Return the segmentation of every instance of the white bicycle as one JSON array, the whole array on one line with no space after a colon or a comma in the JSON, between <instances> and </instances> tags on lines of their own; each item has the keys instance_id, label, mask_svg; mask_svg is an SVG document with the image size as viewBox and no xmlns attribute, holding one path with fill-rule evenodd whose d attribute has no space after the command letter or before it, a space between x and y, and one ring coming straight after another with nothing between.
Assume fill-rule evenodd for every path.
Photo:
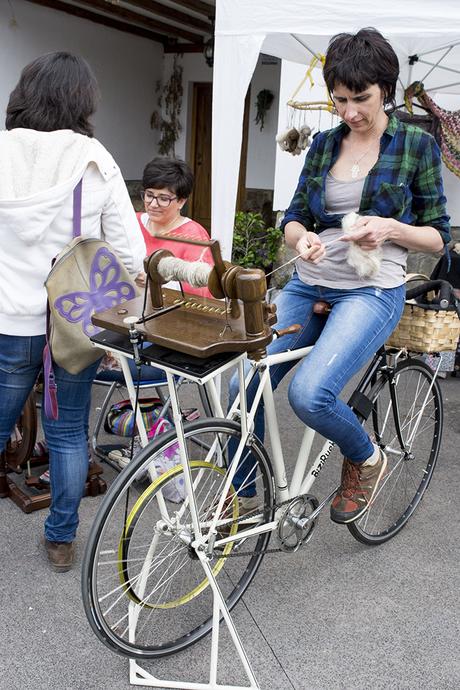
<instances>
[{"instance_id":1,"label":"white bicycle","mask_svg":"<svg viewBox=\"0 0 460 690\"><path fill-rule=\"evenodd\" d=\"M270 379L270 366L309 355L310 347L269 356L253 362L249 376L244 376L243 355L223 357L198 373L175 366L173 355L169 363L151 358L152 363L165 369L168 380L176 428L147 445L115 481L105 497L91 531L83 563L83 598L87 616L96 635L112 650L135 659L154 658L176 653L195 643L216 627L216 615L225 618L247 589L269 549L270 538L273 534L273 550L293 552L310 539L319 515L335 494L335 486L320 500L312 494L312 488L335 444L327 440L310 463L314 432L306 427L292 476L288 483ZM369 545L381 544L395 536L407 523L420 502L430 482L439 453L443 424L443 408L440 388L432 370L403 351L386 351L380 348L348 401L388 458L388 469L366 514L347 526L354 538ZM173 380L177 373L205 386L217 416L183 425ZM236 364L239 368L240 391L245 390L254 373L259 372L259 382L253 405L246 409L246 396L240 394L227 415L223 414L215 384L216 376ZM272 455L253 431L256 408L263 397ZM156 478L155 459L179 451L183 462ZM236 467L244 460L245 473L237 488L233 483ZM216 614L216 595L225 603ZM183 490L176 502L166 497ZM149 470L150 481L138 481ZM242 496L252 493L251 506Z\"/></svg>"}]
</instances>

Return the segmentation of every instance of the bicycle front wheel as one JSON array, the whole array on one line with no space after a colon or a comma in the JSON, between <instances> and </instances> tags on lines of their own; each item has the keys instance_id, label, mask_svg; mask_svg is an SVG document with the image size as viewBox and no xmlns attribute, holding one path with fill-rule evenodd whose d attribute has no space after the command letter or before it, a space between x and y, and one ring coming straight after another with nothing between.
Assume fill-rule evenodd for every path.
<instances>
[{"instance_id":1,"label":"bicycle front wheel","mask_svg":"<svg viewBox=\"0 0 460 690\"><path fill-rule=\"evenodd\" d=\"M360 519L347 525L352 535L361 542L372 545L383 543L397 534L405 525L419 504L430 482L439 453L443 424L443 406L439 385L431 369L422 362L410 358L396 365L392 377L382 372L368 396L372 403L372 411L365 424L372 439L386 454L388 463L386 471L371 505Z\"/></svg>"},{"instance_id":2,"label":"bicycle front wheel","mask_svg":"<svg viewBox=\"0 0 460 690\"><path fill-rule=\"evenodd\" d=\"M178 464L152 481L139 481L151 465L160 467L178 451L176 434L173 430L145 448L120 475L105 498L90 535L83 563L83 599L88 619L97 636L110 648L129 657L154 658L180 651L203 637L212 628L213 596L208 579L193 547L194 535L189 500L184 491L184 467ZM185 438L201 533L207 535L221 495L231 458L241 438L240 425L226 420L202 420L184 426ZM262 445L256 439L244 448L245 464L244 480L239 488L231 486L217 524L218 537L235 536L238 531L273 518L273 479L269 460ZM269 540L270 532L215 547L210 556L209 565L229 608L233 607L244 593L259 567ZM243 522L239 495L256 494L248 519Z\"/></svg>"}]
</instances>

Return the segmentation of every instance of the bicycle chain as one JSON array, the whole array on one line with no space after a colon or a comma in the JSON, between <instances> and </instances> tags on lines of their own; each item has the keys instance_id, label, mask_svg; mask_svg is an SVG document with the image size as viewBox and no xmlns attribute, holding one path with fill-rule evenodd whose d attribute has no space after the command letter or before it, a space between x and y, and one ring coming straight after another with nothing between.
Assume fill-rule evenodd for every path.
<instances>
[{"instance_id":1,"label":"bicycle chain","mask_svg":"<svg viewBox=\"0 0 460 690\"><path fill-rule=\"evenodd\" d=\"M254 550L243 552L239 552L235 553L231 552L228 554L216 555L215 549L213 552L213 557L217 559L235 557L241 557L250 555L269 554L283 552L287 552L282 547L277 548L258 550ZM254 510L235 520L232 524L236 524L261 514L261 510ZM301 496L296 497L271 506L270 510L275 512L283 506L291 503Z\"/></svg>"}]
</instances>

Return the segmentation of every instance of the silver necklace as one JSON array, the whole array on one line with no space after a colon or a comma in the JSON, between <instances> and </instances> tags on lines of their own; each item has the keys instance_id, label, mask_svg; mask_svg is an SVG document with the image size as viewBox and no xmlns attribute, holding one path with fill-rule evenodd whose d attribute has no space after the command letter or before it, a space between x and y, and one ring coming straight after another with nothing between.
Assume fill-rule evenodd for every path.
<instances>
[{"instance_id":1,"label":"silver necklace","mask_svg":"<svg viewBox=\"0 0 460 690\"><path fill-rule=\"evenodd\" d=\"M372 147L372 144L359 158L355 160L350 170L352 179L357 179L361 171L360 168L359 164L364 157L369 153Z\"/></svg>"}]
</instances>

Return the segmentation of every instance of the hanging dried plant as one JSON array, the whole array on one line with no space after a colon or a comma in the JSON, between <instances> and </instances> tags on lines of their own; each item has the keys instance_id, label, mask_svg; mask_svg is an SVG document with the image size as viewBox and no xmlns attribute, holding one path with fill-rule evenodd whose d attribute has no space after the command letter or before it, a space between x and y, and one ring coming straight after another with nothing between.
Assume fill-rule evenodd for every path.
<instances>
[{"instance_id":1,"label":"hanging dried plant","mask_svg":"<svg viewBox=\"0 0 460 690\"><path fill-rule=\"evenodd\" d=\"M162 155L170 155L175 156L175 145L179 137L182 130L180 119L182 104L183 89L182 82L183 68L179 61L180 55L174 55L172 71L168 80L164 85L161 81L157 81L155 90L158 95L157 102L159 109L152 113L150 122L151 128L160 132L160 139L158 143L158 152Z\"/></svg>"},{"instance_id":2,"label":"hanging dried plant","mask_svg":"<svg viewBox=\"0 0 460 690\"><path fill-rule=\"evenodd\" d=\"M261 132L264 126L266 114L270 108L272 104L274 99L274 95L271 91L267 89L263 89L257 94L256 101L256 112L255 123L260 125Z\"/></svg>"}]
</instances>

